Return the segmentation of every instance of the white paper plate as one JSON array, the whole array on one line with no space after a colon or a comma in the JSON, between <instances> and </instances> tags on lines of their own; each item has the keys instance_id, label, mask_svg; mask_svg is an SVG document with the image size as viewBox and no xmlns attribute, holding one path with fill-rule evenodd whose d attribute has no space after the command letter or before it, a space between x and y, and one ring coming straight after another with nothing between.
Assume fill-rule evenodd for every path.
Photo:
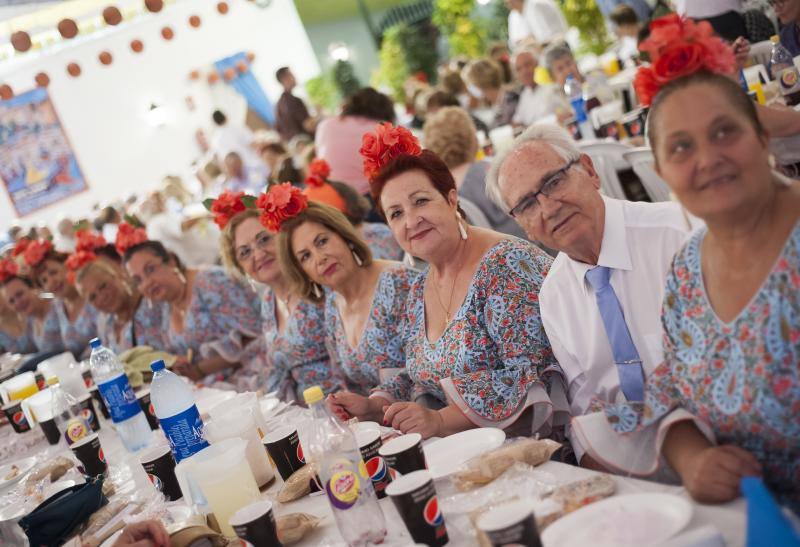
<instances>
[{"instance_id":1,"label":"white paper plate","mask_svg":"<svg viewBox=\"0 0 800 547\"><path fill-rule=\"evenodd\" d=\"M591 545L595 547L613 547L659 545L682 530L690 520L693 512L691 502L675 495L659 493L644 493L616 496L591 504L561 518L545 529L541 537L545 547L557 547L579 545Z\"/></svg>"},{"instance_id":2,"label":"white paper plate","mask_svg":"<svg viewBox=\"0 0 800 547\"><path fill-rule=\"evenodd\" d=\"M0 466L0 491L1 491L14 484L24 477L35 465L36 461L36 457L29 457L21 460ZM20 471L12 478L5 480L6 475L10 473L15 464Z\"/></svg>"},{"instance_id":3,"label":"white paper plate","mask_svg":"<svg viewBox=\"0 0 800 547\"><path fill-rule=\"evenodd\" d=\"M506 438L504 430L493 428L476 428L452 435L423 446L428 469L436 479L446 476L455 471L463 464L472 458L494 449L502 445Z\"/></svg>"}]
</instances>

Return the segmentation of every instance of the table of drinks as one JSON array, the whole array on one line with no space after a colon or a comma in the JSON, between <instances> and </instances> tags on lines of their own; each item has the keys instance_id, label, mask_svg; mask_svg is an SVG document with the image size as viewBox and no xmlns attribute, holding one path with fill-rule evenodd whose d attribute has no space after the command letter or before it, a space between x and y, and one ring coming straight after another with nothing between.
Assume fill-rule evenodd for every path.
<instances>
[{"instance_id":1,"label":"table of drinks","mask_svg":"<svg viewBox=\"0 0 800 547\"><path fill-rule=\"evenodd\" d=\"M466 431L462 439L422 440L418 434L405 435L371 422L344 424L328 412L321 389L312 387L304 394L308 408L278 400L273 394L241 393L194 386L168 371L162 360L152 363L152 384L134 392L114 355L97 341L94 348L90 375L83 375L78 364L65 359L56 384L30 387L28 377L0 385L4 398L16 397L3 407L10 421L0 432L0 545L34 544L111 545L125 523L150 518L162 520L176 545L190 545L201 538L239 538L257 547L277 545L554 545L583 544L579 539L606 540L605 544L642 544L642 537L662 545L745 545L745 507L743 500L716 507L694 504L682 488L599 473L549 460L559 444L549 440L507 439L500 429ZM659 522L635 524L630 505L601 509L614 500L632 501L647 515L649 504L674 506L666 519L654 513ZM74 518L60 530L57 522L41 527L43 519L64 518L65 507L76 511L73 500L86 500L90 489L99 495L90 502L80 501L86 518L76 527ZM568 519L595 508L600 528L585 519L570 526Z\"/></svg>"}]
</instances>

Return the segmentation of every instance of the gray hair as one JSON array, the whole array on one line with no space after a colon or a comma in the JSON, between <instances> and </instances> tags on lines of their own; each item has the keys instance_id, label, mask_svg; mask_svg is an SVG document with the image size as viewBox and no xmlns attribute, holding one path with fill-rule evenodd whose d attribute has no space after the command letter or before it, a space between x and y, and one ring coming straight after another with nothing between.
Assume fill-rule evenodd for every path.
<instances>
[{"instance_id":1,"label":"gray hair","mask_svg":"<svg viewBox=\"0 0 800 547\"><path fill-rule=\"evenodd\" d=\"M537 142L549 145L566 162L579 159L581 154L573 139L566 130L555 124L536 124L531 126L515 139L512 144L498 153L494 158L486 177L485 191L488 197L501 208L507 212L510 208L503 198L499 185L499 172L509 155L528 143Z\"/></svg>"},{"instance_id":2,"label":"gray hair","mask_svg":"<svg viewBox=\"0 0 800 547\"><path fill-rule=\"evenodd\" d=\"M569 46L564 42L552 44L545 49L542 55L542 60L543 64L548 71L552 71L553 64L557 61L567 56L574 57L573 53Z\"/></svg>"},{"instance_id":3,"label":"gray hair","mask_svg":"<svg viewBox=\"0 0 800 547\"><path fill-rule=\"evenodd\" d=\"M522 55L527 54L531 55L538 63L539 59L539 53L532 47L523 47L513 51L511 58L511 62L512 68L517 58Z\"/></svg>"}]
</instances>

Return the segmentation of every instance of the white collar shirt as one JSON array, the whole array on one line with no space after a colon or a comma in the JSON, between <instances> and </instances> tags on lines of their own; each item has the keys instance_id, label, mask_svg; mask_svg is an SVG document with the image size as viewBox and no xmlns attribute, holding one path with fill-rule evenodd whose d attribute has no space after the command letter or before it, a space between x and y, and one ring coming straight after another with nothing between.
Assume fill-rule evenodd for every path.
<instances>
[{"instance_id":1,"label":"white collar shirt","mask_svg":"<svg viewBox=\"0 0 800 547\"><path fill-rule=\"evenodd\" d=\"M618 298L632 339L642 361L645 375L651 373L662 361L660 313L666 277L674 255L683 246L696 224L677 203L647 203L623 201L603 197L605 208L604 231L597 265L612 268L610 282ZM585 278L586 272L595 266L569 258L563 251L557 255L540 291L540 304L543 324L555 355L563 370L567 381L572 416L585 415L594 397L610 403L624 401L612 352L592 287ZM584 450L572 442L579 461Z\"/></svg>"}]
</instances>

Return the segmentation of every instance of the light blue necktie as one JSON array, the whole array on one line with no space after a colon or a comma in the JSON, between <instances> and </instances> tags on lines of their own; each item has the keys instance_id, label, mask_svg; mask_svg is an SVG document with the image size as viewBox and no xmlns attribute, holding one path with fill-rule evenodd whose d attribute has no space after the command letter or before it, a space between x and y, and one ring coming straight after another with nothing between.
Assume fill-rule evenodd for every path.
<instances>
[{"instance_id":1,"label":"light blue necktie","mask_svg":"<svg viewBox=\"0 0 800 547\"><path fill-rule=\"evenodd\" d=\"M586 272L586 278L594 289L597 303L610 345L618 373L622 391L628 401L644 401L644 374L641 359L631 337L623 312L616 294L610 283L611 268L598 266Z\"/></svg>"}]
</instances>

